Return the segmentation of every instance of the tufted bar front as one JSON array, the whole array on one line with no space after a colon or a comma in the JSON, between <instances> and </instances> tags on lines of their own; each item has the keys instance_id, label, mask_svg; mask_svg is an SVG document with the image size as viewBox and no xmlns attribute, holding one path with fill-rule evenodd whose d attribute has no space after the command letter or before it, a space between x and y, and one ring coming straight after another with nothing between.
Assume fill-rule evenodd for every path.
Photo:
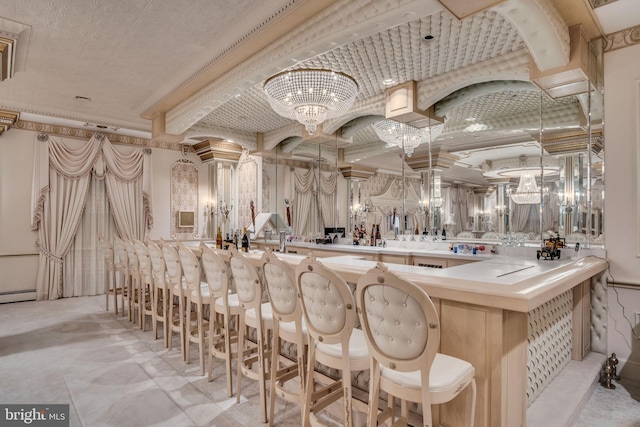
<instances>
[{"instance_id":1,"label":"tufted bar front","mask_svg":"<svg viewBox=\"0 0 640 427\"><path fill-rule=\"evenodd\" d=\"M426 268L418 266L386 263L390 270L424 288L432 298L439 314L441 326L440 352L468 361L475 366L478 391L475 425L489 427L500 426L509 427L526 426L526 408L570 360L581 360L591 350L592 334L598 337L599 326L594 333L592 323L592 289L596 293L607 265L606 259L590 256L575 260L541 261L527 257L494 256L480 261L443 269ZM322 263L340 275L347 281L353 283L376 263L361 256L335 256L319 259ZM465 426L463 406L465 399L456 399L434 410L435 425ZM278 254L285 262L296 265L303 259L304 255ZM354 379L354 385L366 389L369 375L365 372ZM246 254L257 262L261 254L257 252Z\"/></svg>"}]
</instances>

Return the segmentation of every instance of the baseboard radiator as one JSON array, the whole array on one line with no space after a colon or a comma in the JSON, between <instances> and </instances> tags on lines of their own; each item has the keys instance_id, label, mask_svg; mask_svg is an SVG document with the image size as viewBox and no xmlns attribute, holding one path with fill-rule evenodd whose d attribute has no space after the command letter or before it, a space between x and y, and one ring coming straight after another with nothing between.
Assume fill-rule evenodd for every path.
<instances>
[{"instance_id":1,"label":"baseboard radiator","mask_svg":"<svg viewBox=\"0 0 640 427\"><path fill-rule=\"evenodd\" d=\"M23 290L4 292L0 292L0 304L5 303L18 302L27 301L31 301L36 300L36 289L26 289L28 290Z\"/></svg>"}]
</instances>

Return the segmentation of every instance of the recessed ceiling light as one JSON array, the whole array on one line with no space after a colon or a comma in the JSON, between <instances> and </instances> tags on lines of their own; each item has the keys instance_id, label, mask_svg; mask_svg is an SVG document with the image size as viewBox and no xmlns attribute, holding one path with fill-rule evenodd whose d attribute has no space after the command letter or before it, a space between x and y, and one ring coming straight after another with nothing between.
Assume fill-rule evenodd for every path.
<instances>
[{"instance_id":1,"label":"recessed ceiling light","mask_svg":"<svg viewBox=\"0 0 640 427\"><path fill-rule=\"evenodd\" d=\"M423 40L426 41L431 41L435 39L436 38L432 35L430 34L426 34L428 35L423 36Z\"/></svg>"},{"instance_id":2,"label":"recessed ceiling light","mask_svg":"<svg viewBox=\"0 0 640 427\"><path fill-rule=\"evenodd\" d=\"M83 96L75 96L74 99L78 101L85 102L90 102L92 101L91 98Z\"/></svg>"},{"instance_id":3,"label":"recessed ceiling light","mask_svg":"<svg viewBox=\"0 0 640 427\"><path fill-rule=\"evenodd\" d=\"M392 85L396 83L396 80L389 78L385 79L382 81L383 85L388 86Z\"/></svg>"}]
</instances>

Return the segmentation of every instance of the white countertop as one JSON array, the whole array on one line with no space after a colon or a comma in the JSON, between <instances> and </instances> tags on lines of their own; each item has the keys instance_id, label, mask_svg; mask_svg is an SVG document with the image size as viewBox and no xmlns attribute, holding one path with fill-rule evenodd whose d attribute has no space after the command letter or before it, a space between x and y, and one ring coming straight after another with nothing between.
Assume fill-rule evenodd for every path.
<instances>
[{"instance_id":1,"label":"white countertop","mask_svg":"<svg viewBox=\"0 0 640 427\"><path fill-rule=\"evenodd\" d=\"M438 258L455 258L476 261L488 259L494 255L488 253L489 249L485 249L485 253L471 254L473 253L454 253L453 251L441 249L444 244L429 244L424 241L422 247L411 248L409 247L391 247L348 245L336 244L317 244L309 242L294 242L287 242L286 248L301 248L316 249L322 251L344 252L351 254L356 253L380 255L379 254L406 256L420 256ZM445 247L450 243L444 242Z\"/></svg>"},{"instance_id":2,"label":"white countertop","mask_svg":"<svg viewBox=\"0 0 640 427\"><path fill-rule=\"evenodd\" d=\"M607 263L605 259L593 255L577 259L546 260L533 257L515 257L496 255L488 255L484 256L461 254L463 256L475 256L478 262L442 269L436 269L410 265L386 263L387 267L401 277L409 280L423 287L432 297L522 312L528 312L586 280L601 273L606 269ZM322 258L318 260L333 269L344 277L347 281L355 283L360 276L376 265L376 261L370 261L358 256L352 250L350 255ZM296 265L306 256L295 254L281 254L276 254L289 264ZM261 257L261 251L251 251L248 256L254 259ZM368 250L389 249L385 248L368 247ZM447 258L456 258L455 254L447 253Z\"/></svg>"}]
</instances>

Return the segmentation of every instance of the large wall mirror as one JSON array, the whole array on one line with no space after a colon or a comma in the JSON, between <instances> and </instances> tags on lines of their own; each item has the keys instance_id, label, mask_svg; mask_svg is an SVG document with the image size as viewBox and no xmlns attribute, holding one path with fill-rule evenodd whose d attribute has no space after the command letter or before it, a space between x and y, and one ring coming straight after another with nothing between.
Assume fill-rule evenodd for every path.
<instances>
[{"instance_id":1,"label":"large wall mirror","mask_svg":"<svg viewBox=\"0 0 640 427\"><path fill-rule=\"evenodd\" d=\"M344 228L351 231L364 227L369 233L376 224L387 237L417 233L449 238L504 239L506 235L519 241L538 242L555 234L586 246L604 243L603 190L604 127L603 122L603 68L601 39L589 43L589 80L575 83L578 90L554 98L527 80L500 80L472 84L451 93L433 104L433 114L444 121L442 133L418 147L409 155L400 148L381 141L371 126L383 116L361 116L344 123L329 123L347 142L318 144L291 136L276 144L273 156L263 160L263 173L267 178L268 208L287 220L289 234L305 239L326 234L328 228ZM400 223L396 232L392 222L394 205ZM342 172L352 166L351 175ZM322 190L324 184L334 190Z\"/></svg>"}]
</instances>

